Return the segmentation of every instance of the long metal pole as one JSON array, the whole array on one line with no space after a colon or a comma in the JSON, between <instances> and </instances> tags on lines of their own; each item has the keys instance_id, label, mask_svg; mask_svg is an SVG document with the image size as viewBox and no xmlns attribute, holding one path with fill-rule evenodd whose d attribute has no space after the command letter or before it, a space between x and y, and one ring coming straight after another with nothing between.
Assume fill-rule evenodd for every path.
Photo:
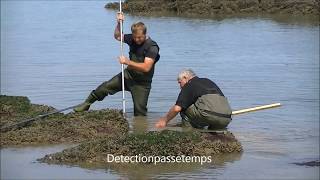
<instances>
[{"instance_id":1,"label":"long metal pole","mask_svg":"<svg viewBox=\"0 0 320 180\"><path fill-rule=\"evenodd\" d=\"M58 110L55 110L55 111L44 114L41 114L35 117L23 120L17 123L7 126L1 128L0 131L3 133L11 130L17 128L24 127L29 125L33 122L45 117L68 110L72 109L78 106L79 105L74 105L76 106L73 106Z\"/></svg>"},{"instance_id":2,"label":"long metal pole","mask_svg":"<svg viewBox=\"0 0 320 180\"><path fill-rule=\"evenodd\" d=\"M122 80L122 105L123 115L125 118L126 109L125 104L126 106L125 99L125 95L124 74L124 64L121 64L121 68ZM120 40L121 38L120 42L120 46L121 56L123 56L123 21L121 21L120 24L120 34L121 32ZM122 13L122 0L119 1L120 13Z\"/></svg>"}]
</instances>

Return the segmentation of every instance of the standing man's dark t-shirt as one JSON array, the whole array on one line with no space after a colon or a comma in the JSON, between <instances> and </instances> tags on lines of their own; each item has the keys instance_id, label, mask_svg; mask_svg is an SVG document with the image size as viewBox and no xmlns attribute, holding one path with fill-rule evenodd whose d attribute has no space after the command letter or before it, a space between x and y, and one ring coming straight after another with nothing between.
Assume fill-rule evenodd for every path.
<instances>
[{"instance_id":1,"label":"standing man's dark t-shirt","mask_svg":"<svg viewBox=\"0 0 320 180\"><path fill-rule=\"evenodd\" d=\"M218 94L222 96L224 96L224 95L218 86L212 81L206 78L200 78L196 76L191 79L182 87L177 100L175 104L179 106L183 109L181 110L184 111L190 106L196 102L199 97L206 94Z\"/></svg>"},{"instance_id":2,"label":"standing man's dark t-shirt","mask_svg":"<svg viewBox=\"0 0 320 180\"><path fill-rule=\"evenodd\" d=\"M159 48L156 42L153 41L150 37L145 40L147 41L140 45L136 44L133 40L132 34L125 34L124 37L124 42L129 45L130 49L129 56L130 54L130 52L138 52L136 53L143 55L143 53L145 57L147 57L151 58L155 60L155 64L160 58L159 52ZM145 47L146 42L148 43L148 41L151 41L151 45L146 49L144 49ZM133 59L129 58L132 60L136 60L138 59Z\"/></svg>"},{"instance_id":3,"label":"standing man's dark t-shirt","mask_svg":"<svg viewBox=\"0 0 320 180\"><path fill-rule=\"evenodd\" d=\"M129 45L130 49L129 54L130 61L131 60L138 63L143 63L146 57L153 59L155 61L153 65L153 66L149 72L142 72L131 69L127 69L132 76L138 82L142 82L151 83L154 74L155 64L159 61L160 57L159 53L160 49L156 42L154 41L149 37L147 38L143 44L139 45L135 43L133 39L132 34L125 34L124 37L124 42Z\"/></svg>"}]
</instances>

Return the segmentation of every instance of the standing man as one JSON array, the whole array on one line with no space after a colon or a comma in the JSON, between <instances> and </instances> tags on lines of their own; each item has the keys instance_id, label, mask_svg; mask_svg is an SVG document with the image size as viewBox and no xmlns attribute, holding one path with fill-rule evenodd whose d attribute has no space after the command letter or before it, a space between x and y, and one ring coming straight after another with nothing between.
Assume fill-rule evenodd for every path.
<instances>
[{"instance_id":1,"label":"standing man","mask_svg":"<svg viewBox=\"0 0 320 180\"><path fill-rule=\"evenodd\" d=\"M132 34L125 34L123 37L124 42L130 46L129 58L120 55L119 60L120 64L128 65L124 72L125 86L125 90L131 92L132 97L134 105L134 116L146 116L147 112L147 104L149 95L156 62L160 59L159 51L159 47L156 42L147 36L147 29L143 22L139 22L132 24L131 29ZM78 105L73 111L78 112L86 111L91 107L89 106L97 100L101 101L108 95L112 95L122 90L122 85L121 80L122 76L120 72L119 74L115 76L109 80L103 83L90 93L87 99L83 103ZM121 13L117 13L117 23L114 34L115 39L119 41L121 40L120 24L124 19L124 15Z\"/></svg>"},{"instance_id":2,"label":"standing man","mask_svg":"<svg viewBox=\"0 0 320 180\"><path fill-rule=\"evenodd\" d=\"M187 69L180 72L177 79L179 84L180 84L181 90L175 105L171 107L168 113L163 117L159 119L156 125L157 128L162 128L166 126L168 122L172 119L180 112L183 122L188 122L192 127L202 129L202 128L215 129L222 129L226 128L231 121L231 114L232 112L228 102L224 95L220 89L215 83L210 80L206 78L201 78L197 77L195 73L191 69Z\"/></svg>"}]
</instances>

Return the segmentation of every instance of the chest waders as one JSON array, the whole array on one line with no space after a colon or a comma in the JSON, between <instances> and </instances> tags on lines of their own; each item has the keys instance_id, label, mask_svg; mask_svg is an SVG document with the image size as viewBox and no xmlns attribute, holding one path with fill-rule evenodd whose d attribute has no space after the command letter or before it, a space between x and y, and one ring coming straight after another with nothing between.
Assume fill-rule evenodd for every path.
<instances>
[{"instance_id":1,"label":"chest waders","mask_svg":"<svg viewBox=\"0 0 320 180\"><path fill-rule=\"evenodd\" d=\"M147 104L149 95L151 88L151 84L154 73L154 64L150 71L145 73L133 70L134 69L127 68L124 70L125 88L126 91L130 91L132 96L134 107L134 116L145 116L147 113ZM81 104L76 108L73 109L77 112L85 111L89 109L91 104L95 102L96 100L101 101L108 95L112 95L122 90L122 76L120 72L119 74L115 76L109 80L104 82L95 89L90 94L84 103ZM144 61L147 50L152 46L156 46L159 48L157 44L149 38L145 42L142 46L130 46L130 50L129 54L130 60L139 63L143 63ZM157 60L161 57L158 55Z\"/></svg>"},{"instance_id":2,"label":"chest waders","mask_svg":"<svg viewBox=\"0 0 320 180\"><path fill-rule=\"evenodd\" d=\"M231 118L232 111L230 106L226 97L216 94L207 94L198 98L196 102L188 108L187 107L186 111L181 114L184 120L189 122L193 127L198 128L203 128L207 126L208 126L208 129L222 129L226 128L229 123L230 123L232 119Z\"/></svg>"}]
</instances>

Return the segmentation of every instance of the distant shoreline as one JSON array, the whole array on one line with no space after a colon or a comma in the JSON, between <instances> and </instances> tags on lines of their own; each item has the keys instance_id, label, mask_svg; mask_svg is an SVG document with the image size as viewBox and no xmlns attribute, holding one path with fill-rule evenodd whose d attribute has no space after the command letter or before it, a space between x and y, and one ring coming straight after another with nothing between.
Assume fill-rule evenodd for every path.
<instances>
[{"instance_id":1,"label":"distant shoreline","mask_svg":"<svg viewBox=\"0 0 320 180\"><path fill-rule=\"evenodd\" d=\"M171 0L173 1L165 0L126 0L123 4L123 11L134 14L143 15L155 15L168 14L171 16L210 17L244 16L253 15L279 15L302 16L308 16L319 17L319 0L249 0L205 0L207 1L199 0ZM105 4L105 8L110 9L118 9L120 3L116 2Z\"/></svg>"}]
</instances>

